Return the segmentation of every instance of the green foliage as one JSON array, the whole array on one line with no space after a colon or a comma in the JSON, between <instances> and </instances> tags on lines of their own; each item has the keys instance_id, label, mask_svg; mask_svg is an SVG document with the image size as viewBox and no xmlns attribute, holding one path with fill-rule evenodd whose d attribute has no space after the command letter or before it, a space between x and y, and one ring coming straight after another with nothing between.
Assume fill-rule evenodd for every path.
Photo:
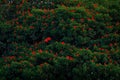
<instances>
[{"instance_id":1,"label":"green foliage","mask_svg":"<svg viewBox=\"0 0 120 80\"><path fill-rule=\"evenodd\" d=\"M18 0L13 0L13 2L8 0L0 0L0 58L0 80L118 80L120 77L120 37L119 32L120 34L120 11L119 0L88 0L90 1L84 0Z\"/></svg>"}]
</instances>

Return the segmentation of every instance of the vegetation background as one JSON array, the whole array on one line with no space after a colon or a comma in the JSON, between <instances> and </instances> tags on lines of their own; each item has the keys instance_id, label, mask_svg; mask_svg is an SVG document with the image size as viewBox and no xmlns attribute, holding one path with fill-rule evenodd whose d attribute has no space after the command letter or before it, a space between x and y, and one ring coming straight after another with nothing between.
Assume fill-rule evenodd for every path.
<instances>
[{"instance_id":1,"label":"vegetation background","mask_svg":"<svg viewBox=\"0 0 120 80\"><path fill-rule=\"evenodd\" d=\"M120 4L120 0L0 0L0 80L119 80L120 78Z\"/></svg>"}]
</instances>

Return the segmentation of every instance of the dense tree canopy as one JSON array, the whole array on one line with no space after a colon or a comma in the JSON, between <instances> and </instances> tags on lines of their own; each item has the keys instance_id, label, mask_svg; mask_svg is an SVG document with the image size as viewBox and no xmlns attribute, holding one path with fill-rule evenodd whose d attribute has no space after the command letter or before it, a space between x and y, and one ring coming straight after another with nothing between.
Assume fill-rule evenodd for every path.
<instances>
[{"instance_id":1,"label":"dense tree canopy","mask_svg":"<svg viewBox=\"0 0 120 80\"><path fill-rule=\"evenodd\" d=\"M116 80L120 79L120 22L120 5L119 7L120 1L118 0L62 0L0 0L0 58L0 80Z\"/></svg>"}]
</instances>

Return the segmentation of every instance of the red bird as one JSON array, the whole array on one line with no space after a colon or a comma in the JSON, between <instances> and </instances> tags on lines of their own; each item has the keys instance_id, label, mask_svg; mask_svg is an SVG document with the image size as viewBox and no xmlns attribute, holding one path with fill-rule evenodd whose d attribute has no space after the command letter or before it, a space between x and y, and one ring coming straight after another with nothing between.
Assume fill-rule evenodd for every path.
<instances>
[{"instance_id":1,"label":"red bird","mask_svg":"<svg viewBox=\"0 0 120 80\"><path fill-rule=\"evenodd\" d=\"M48 38L45 38L44 42L49 43L47 42L51 41L51 37L46 37Z\"/></svg>"}]
</instances>

